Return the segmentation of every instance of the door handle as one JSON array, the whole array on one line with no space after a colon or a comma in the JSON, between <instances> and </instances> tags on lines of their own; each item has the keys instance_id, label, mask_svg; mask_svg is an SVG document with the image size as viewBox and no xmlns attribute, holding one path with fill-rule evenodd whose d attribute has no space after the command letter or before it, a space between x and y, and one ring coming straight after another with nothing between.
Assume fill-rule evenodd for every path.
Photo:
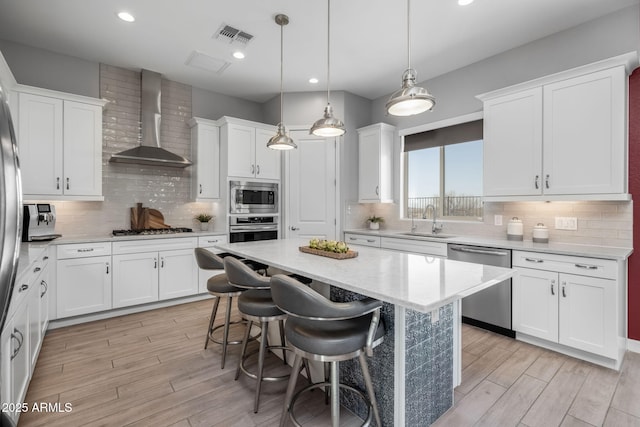
<instances>
[{"instance_id":1,"label":"door handle","mask_svg":"<svg viewBox=\"0 0 640 427\"><path fill-rule=\"evenodd\" d=\"M539 189L539 175L536 175L535 177L534 186L535 184L535 189Z\"/></svg>"},{"instance_id":2,"label":"door handle","mask_svg":"<svg viewBox=\"0 0 640 427\"><path fill-rule=\"evenodd\" d=\"M292 226L291 225L290 230L294 231L298 231L299 229L298 227Z\"/></svg>"}]
</instances>

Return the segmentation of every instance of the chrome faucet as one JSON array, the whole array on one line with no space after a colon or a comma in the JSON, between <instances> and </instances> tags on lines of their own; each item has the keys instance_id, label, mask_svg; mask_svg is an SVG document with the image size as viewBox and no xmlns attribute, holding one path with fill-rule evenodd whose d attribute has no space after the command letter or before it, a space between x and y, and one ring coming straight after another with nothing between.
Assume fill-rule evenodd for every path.
<instances>
[{"instance_id":1,"label":"chrome faucet","mask_svg":"<svg viewBox=\"0 0 640 427\"><path fill-rule=\"evenodd\" d=\"M433 212L432 234L436 234L442 230L443 226L442 224L438 225L436 221L437 219L437 212L436 207L432 204L428 204L425 208L423 212L422 218L427 220L427 212L430 207L433 211Z\"/></svg>"}]
</instances>

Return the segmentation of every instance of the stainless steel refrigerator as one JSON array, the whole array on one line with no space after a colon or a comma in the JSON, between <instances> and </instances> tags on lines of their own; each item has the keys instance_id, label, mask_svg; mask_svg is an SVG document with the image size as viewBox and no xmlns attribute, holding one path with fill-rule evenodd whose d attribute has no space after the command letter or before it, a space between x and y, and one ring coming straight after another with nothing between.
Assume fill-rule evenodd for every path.
<instances>
[{"instance_id":1,"label":"stainless steel refrigerator","mask_svg":"<svg viewBox=\"0 0 640 427\"><path fill-rule=\"evenodd\" d=\"M0 165L1 169L0 174L0 321L0 332L4 327L15 282L20 248L20 240L22 224L22 193L20 172L15 135L8 103L8 96L0 81ZM4 427L14 425L3 411L0 415L0 425ZM0 352L11 351L6 348L0 348ZM4 401L0 393L0 403Z\"/></svg>"}]
</instances>

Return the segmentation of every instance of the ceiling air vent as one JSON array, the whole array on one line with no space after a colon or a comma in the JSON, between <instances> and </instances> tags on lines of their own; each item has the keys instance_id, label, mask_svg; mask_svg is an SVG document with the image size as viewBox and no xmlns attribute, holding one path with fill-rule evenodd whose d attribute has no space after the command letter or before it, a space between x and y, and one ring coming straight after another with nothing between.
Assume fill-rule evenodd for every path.
<instances>
[{"instance_id":1,"label":"ceiling air vent","mask_svg":"<svg viewBox=\"0 0 640 427\"><path fill-rule=\"evenodd\" d=\"M225 24L223 24L214 35L213 37L230 44L235 43L246 45L252 40L254 36L248 33Z\"/></svg>"}]
</instances>

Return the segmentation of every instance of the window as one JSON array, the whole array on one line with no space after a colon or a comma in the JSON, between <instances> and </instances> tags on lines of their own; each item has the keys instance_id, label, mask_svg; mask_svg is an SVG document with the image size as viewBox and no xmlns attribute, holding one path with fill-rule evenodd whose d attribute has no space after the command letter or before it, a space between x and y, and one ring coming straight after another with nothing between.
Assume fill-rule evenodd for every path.
<instances>
[{"instance_id":1,"label":"window","mask_svg":"<svg viewBox=\"0 0 640 427\"><path fill-rule=\"evenodd\" d=\"M438 217L451 219L470 220L481 220L483 215L482 188L483 163L482 150L482 121L478 120L416 134L405 136L405 166L404 187L405 191L404 202L406 218L432 218L431 208L435 207Z\"/></svg>"}]
</instances>

